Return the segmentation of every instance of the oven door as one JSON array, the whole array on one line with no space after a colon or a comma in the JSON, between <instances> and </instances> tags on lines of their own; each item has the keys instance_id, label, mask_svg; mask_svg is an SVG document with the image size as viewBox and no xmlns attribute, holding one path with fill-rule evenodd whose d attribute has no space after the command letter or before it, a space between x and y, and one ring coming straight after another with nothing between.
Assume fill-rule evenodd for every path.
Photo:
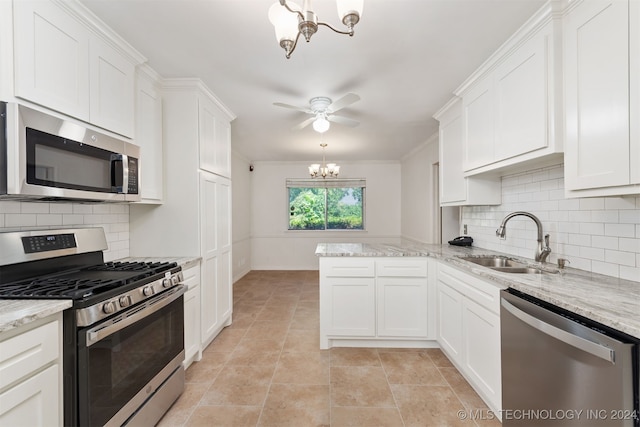
<instances>
[{"instance_id":1,"label":"oven door","mask_svg":"<svg viewBox=\"0 0 640 427\"><path fill-rule=\"evenodd\" d=\"M85 426L121 425L149 399L177 369L181 369L184 356L184 314L183 295L186 289L180 285L132 308L124 313L78 331L78 425Z\"/></svg>"}]
</instances>

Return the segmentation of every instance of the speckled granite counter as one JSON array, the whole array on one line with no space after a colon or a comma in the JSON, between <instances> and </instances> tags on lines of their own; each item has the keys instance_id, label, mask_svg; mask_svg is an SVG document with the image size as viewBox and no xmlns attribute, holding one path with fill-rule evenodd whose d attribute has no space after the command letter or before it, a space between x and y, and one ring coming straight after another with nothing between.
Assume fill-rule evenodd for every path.
<instances>
[{"instance_id":1,"label":"speckled granite counter","mask_svg":"<svg viewBox=\"0 0 640 427\"><path fill-rule=\"evenodd\" d=\"M402 257L418 256L433 257L503 288L510 287L532 296L639 338L640 338L640 282L624 280L580 270L568 268L561 274L516 274L500 272L460 259L467 256L500 255L528 264L536 265L535 261L485 249L472 247L458 247L446 245L408 244L398 245L382 244L336 243L319 243L316 250L316 256Z\"/></svg>"},{"instance_id":2,"label":"speckled granite counter","mask_svg":"<svg viewBox=\"0 0 640 427\"><path fill-rule=\"evenodd\" d=\"M60 312L72 306L72 300L0 300L0 333L16 328Z\"/></svg>"}]
</instances>

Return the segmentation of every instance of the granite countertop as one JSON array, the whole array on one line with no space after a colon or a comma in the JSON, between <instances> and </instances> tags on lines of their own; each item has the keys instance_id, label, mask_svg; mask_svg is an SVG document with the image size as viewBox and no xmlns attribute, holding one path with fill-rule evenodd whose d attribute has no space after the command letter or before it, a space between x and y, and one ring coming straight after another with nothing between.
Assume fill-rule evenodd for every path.
<instances>
[{"instance_id":1,"label":"granite countertop","mask_svg":"<svg viewBox=\"0 0 640 427\"><path fill-rule=\"evenodd\" d=\"M626 280L570 268L564 269L561 273L549 274L517 274L500 272L466 261L461 257L489 255L501 255L535 267L540 265L531 260L481 248L426 244L400 244L321 243L317 245L316 255L322 257L393 257L397 256L410 257L431 257L504 288L510 287L638 338L640 338L640 282ZM556 267L553 263L546 265L551 268Z\"/></svg>"},{"instance_id":2,"label":"granite countertop","mask_svg":"<svg viewBox=\"0 0 640 427\"><path fill-rule=\"evenodd\" d=\"M29 323L63 311L72 306L72 300L0 300L0 333L25 325Z\"/></svg>"}]
</instances>

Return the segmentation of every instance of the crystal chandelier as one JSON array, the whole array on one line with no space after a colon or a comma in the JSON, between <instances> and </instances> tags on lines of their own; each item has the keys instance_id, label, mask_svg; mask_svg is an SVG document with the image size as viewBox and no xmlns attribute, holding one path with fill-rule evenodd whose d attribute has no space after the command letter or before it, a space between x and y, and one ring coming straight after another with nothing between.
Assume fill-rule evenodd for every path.
<instances>
[{"instance_id":1,"label":"crystal chandelier","mask_svg":"<svg viewBox=\"0 0 640 427\"><path fill-rule=\"evenodd\" d=\"M324 22L319 22L316 14L312 9L311 0L304 0L303 7L286 0L280 0L270 7L269 12L269 19L275 28L276 37L280 46L285 50L287 60L295 49L301 33L308 43L312 35L316 33L319 26L325 26L337 33L353 36L354 32L354 27L359 21L362 14L364 0L336 0L337 4L338 14L343 24L347 27L347 31L341 31Z\"/></svg>"},{"instance_id":2,"label":"crystal chandelier","mask_svg":"<svg viewBox=\"0 0 640 427\"><path fill-rule=\"evenodd\" d=\"M325 149L327 145L326 143L321 143L320 145L322 148L323 153L322 160L322 164L311 164L308 168L309 173L312 178L337 178L340 168L341 167L334 163L327 164L325 158Z\"/></svg>"}]
</instances>

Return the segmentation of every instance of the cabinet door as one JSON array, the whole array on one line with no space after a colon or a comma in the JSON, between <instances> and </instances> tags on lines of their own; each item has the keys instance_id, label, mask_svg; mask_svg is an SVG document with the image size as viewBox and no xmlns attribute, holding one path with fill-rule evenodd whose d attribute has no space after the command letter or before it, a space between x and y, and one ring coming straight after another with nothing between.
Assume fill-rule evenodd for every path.
<instances>
[{"instance_id":1,"label":"cabinet door","mask_svg":"<svg viewBox=\"0 0 640 427\"><path fill-rule=\"evenodd\" d=\"M89 33L86 28L52 2L13 1L14 15L15 95L47 107L86 121L90 119L89 94Z\"/></svg>"},{"instance_id":2,"label":"cabinet door","mask_svg":"<svg viewBox=\"0 0 640 427\"><path fill-rule=\"evenodd\" d=\"M41 426L62 425L62 416L61 412L62 402L60 379L60 364L54 364L48 368L0 394L0 425L7 426L29 426L37 427Z\"/></svg>"},{"instance_id":3,"label":"cabinet door","mask_svg":"<svg viewBox=\"0 0 640 427\"><path fill-rule=\"evenodd\" d=\"M467 197L467 189L466 180L464 176L463 163L462 119L460 115L447 122L441 123L439 131L440 159L440 203L449 203L461 201L465 201Z\"/></svg>"},{"instance_id":4,"label":"cabinet door","mask_svg":"<svg viewBox=\"0 0 640 427\"><path fill-rule=\"evenodd\" d=\"M136 105L136 122L135 143L141 147L140 185L141 191L141 197L143 201L159 203L163 201L163 157L162 124L162 102L160 92L158 88L151 79L144 74L140 73L137 78Z\"/></svg>"},{"instance_id":5,"label":"cabinet door","mask_svg":"<svg viewBox=\"0 0 640 427\"><path fill-rule=\"evenodd\" d=\"M101 40L95 37L91 39L90 54L90 121L96 125L128 137L132 137L134 132L134 104L135 82L135 67L124 56Z\"/></svg>"},{"instance_id":6,"label":"cabinet door","mask_svg":"<svg viewBox=\"0 0 640 427\"><path fill-rule=\"evenodd\" d=\"M438 327L437 340L441 347L447 354L451 358L456 361L460 361L462 350L462 295L445 284L438 280L438 289L437 293L438 297Z\"/></svg>"},{"instance_id":7,"label":"cabinet door","mask_svg":"<svg viewBox=\"0 0 640 427\"><path fill-rule=\"evenodd\" d=\"M219 263L217 241L216 183L213 176L202 173L200 183L201 221L201 248L202 264L201 287L201 326L202 342L205 347L215 336L220 326L218 321L219 317L217 308L216 291Z\"/></svg>"},{"instance_id":8,"label":"cabinet door","mask_svg":"<svg viewBox=\"0 0 640 427\"><path fill-rule=\"evenodd\" d=\"M428 333L428 283L426 277L379 277L376 284L377 288L377 336L382 337L421 337L426 338Z\"/></svg>"},{"instance_id":9,"label":"cabinet door","mask_svg":"<svg viewBox=\"0 0 640 427\"><path fill-rule=\"evenodd\" d=\"M232 308L232 252L231 229L231 183L228 179L216 177L216 186L217 230L217 243L219 264L217 273L216 293L217 297L216 302L218 307L217 309L220 322L225 326L229 324L231 318Z\"/></svg>"},{"instance_id":10,"label":"cabinet door","mask_svg":"<svg viewBox=\"0 0 640 427\"><path fill-rule=\"evenodd\" d=\"M548 52L547 42L548 38L544 31L528 41L502 63L496 70L494 74L495 102L495 161L509 158L546 147L548 143L548 97L547 86L549 79L547 74Z\"/></svg>"},{"instance_id":11,"label":"cabinet door","mask_svg":"<svg viewBox=\"0 0 640 427\"><path fill-rule=\"evenodd\" d=\"M629 4L629 20L630 44L629 48L630 56L630 117L637 118L631 120L630 139L630 160L631 184L640 184L640 120L637 119L640 115L640 2L632 0Z\"/></svg>"},{"instance_id":12,"label":"cabinet door","mask_svg":"<svg viewBox=\"0 0 640 427\"><path fill-rule=\"evenodd\" d=\"M483 397L491 401L490 408L501 408L501 379L500 326L499 316L467 298L463 298L462 305L463 309L462 313L464 337L463 365L466 373L482 392Z\"/></svg>"},{"instance_id":13,"label":"cabinet door","mask_svg":"<svg viewBox=\"0 0 640 427\"><path fill-rule=\"evenodd\" d=\"M335 336L375 337L375 278L358 278L328 277L322 290L325 301L321 301L321 305L327 308L325 319L324 331L326 331L326 335Z\"/></svg>"},{"instance_id":14,"label":"cabinet door","mask_svg":"<svg viewBox=\"0 0 640 427\"><path fill-rule=\"evenodd\" d=\"M618 0L589 0L578 4L567 16L564 24L564 55L566 122L565 169L565 187L569 190L596 188L629 184L630 179L629 100L629 2Z\"/></svg>"},{"instance_id":15,"label":"cabinet door","mask_svg":"<svg viewBox=\"0 0 640 427\"><path fill-rule=\"evenodd\" d=\"M476 86L463 96L463 136L465 151L465 171L469 170L492 163L495 159L494 152L494 102L493 83L491 78L487 78L477 83Z\"/></svg>"},{"instance_id":16,"label":"cabinet door","mask_svg":"<svg viewBox=\"0 0 640 427\"><path fill-rule=\"evenodd\" d=\"M215 150L215 172L220 175L226 177L231 177L231 172L230 168L231 162L231 127L229 122L220 117L216 127Z\"/></svg>"},{"instance_id":17,"label":"cabinet door","mask_svg":"<svg viewBox=\"0 0 640 427\"><path fill-rule=\"evenodd\" d=\"M198 354L200 350L200 330L199 326L200 322L200 286L196 286L186 291L184 299L184 332L185 362L187 367L193 360L198 360Z\"/></svg>"}]
</instances>

